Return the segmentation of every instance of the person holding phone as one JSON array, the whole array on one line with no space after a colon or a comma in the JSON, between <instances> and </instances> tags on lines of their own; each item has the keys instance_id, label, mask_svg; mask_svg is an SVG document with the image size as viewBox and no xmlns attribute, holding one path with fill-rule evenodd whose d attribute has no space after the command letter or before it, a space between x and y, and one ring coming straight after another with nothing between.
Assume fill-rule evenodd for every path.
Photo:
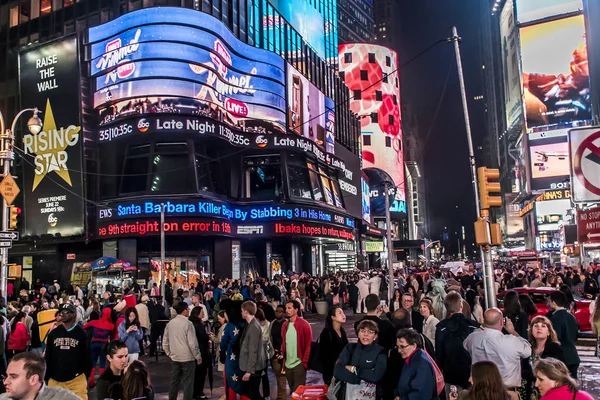
<instances>
[{"instance_id":1,"label":"person holding phone","mask_svg":"<svg viewBox=\"0 0 600 400\"><path fill-rule=\"evenodd\" d=\"M139 342L143 337L143 332L141 328L137 311L135 307L129 307L125 313L126 319L118 326L118 332L119 340L125 342L128 350L128 363L138 359L140 350Z\"/></svg>"}]
</instances>

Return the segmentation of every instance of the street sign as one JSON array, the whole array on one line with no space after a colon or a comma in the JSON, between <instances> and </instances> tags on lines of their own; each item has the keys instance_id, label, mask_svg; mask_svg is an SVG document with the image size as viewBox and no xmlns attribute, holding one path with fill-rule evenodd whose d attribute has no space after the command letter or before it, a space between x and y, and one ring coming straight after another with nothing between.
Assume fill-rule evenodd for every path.
<instances>
[{"instance_id":1,"label":"street sign","mask_svg":"<svg viewBox=\"0 0 600 400\"><path fill-rule=\"evenodd\" d=\"M0 241L0 248L11 248L12 246L12 241Z\"/></svg>"},{"instance_id":2,"label":"street sign","mask_svg":"<svg viewBox=\"0 0 600 400\"><path fill-rule=\"evenodd\" d=\"M595 209L587 210L586 211L580 210L577 211L577 231L578 241L585 244L596 243L600 243L600 207Z\"/></svg>"},{"instance_id":3,"label":"street sign","mask_svg":"<svg viewBox=\"0 0 600 400\"><path fill-rule=\"evenodd\" d=\"M573 129L569 131L569 147L571 163L571 188L573 201L578 202L596 202L600 201L600 127Z\"/></svg>"},{"instance_id":4,"label":"street sign","mask_svg":"<svg viewBox=\"0 0 600 400\"><path fill-rule=\"evenodd\" d=\"M6 201L8 205L12 204L16 197L20 192L20 190L17 184L13 178L9 173L2 181L0 184L0 194Z\"/></svg>"},{"instance_id":5,"label":"street sign","mask_svg":"<svg viewBox=\"0 0 600 400\"><path fill-rule=\"evenodd\" d=\"M19 232L13 231L0 231L0 240L4 239L5 240L18 241L19 239Z\"/></svg>"}]
</instances>

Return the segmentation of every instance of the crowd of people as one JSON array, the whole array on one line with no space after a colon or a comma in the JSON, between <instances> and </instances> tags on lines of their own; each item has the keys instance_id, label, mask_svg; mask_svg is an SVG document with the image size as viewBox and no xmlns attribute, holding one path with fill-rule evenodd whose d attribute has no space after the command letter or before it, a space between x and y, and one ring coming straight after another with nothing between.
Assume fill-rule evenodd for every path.
<instances>
[{"instance_id":1,"label":"crowd of people","mask_svg":"<svg viewBox=\"0 0 600 400\"><path fill-rule=\"evenodd\" d=\"M270 399L269 372L275 374L277 400L285 399L306 382L309 369L321 373L331 399L392 399L543 400L564 399L587 400L593 398L576 386L580 361L576 347L579 325L573 314L576 297L590 298L590 322L596 334L600 329L599 275L595 268L547 268L512 265L496 268L496 292L503 292L501 309L485 307L482 274L473 267L457 273L435 269L396 271L392 298L388 300L389 283L384 271L342 272L316 277L305 274L279 275L273 279L235 280L211 276L190 285L166 282L164 299L160 296L157 283L150 279L145 286L125 287L118 297L111 286L101 288L102 297L97 299L89 286L83 289L74 284L64 289L56 282L49 284L21 282L18 295L10 288L8 305L0 304L0 341L6 362L0 362L7 398L21 398L28 393L37 393L37 398L83 398L95 387L96 399L153 399L154 394L147 366L138 356L165 353L171 360L169 398L174 400L181 391L185 400L209 398L204 390L207 374L223 373L226 399ZM512 290L522 287L554 287L547 299L551 312L541 316L528 293ZM304 316L315 312L322 302L328 305L324 328L317 338ZM359 314L355 324L356 342L347 336L347 314Z\"/></svg>"}]
</instances>

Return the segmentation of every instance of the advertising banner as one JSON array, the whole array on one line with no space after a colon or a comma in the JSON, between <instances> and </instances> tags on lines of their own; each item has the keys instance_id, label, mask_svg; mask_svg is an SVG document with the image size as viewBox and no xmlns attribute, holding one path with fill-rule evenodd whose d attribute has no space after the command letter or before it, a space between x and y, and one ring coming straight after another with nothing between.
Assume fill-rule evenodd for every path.
<instances>
[{"instance_id":1,"label":"advertising banner","mask_svg":"<svg viewBox=\"0 0 600 400\"><path fill-rule=\"evenodd\" d=\"M562 189L569 187L570 164L568 139L565 135L533 140L529 140L529 157L531 164L531 179L530 186L532 190Z\"/></svg>"},{"instance_id":2,"label":"advertising banner","mask_svg":"<svg viewBox=\"0 0 600 400\"><path fill-rule=\"evenodd\" d=\"M562 199L560 200L556 200L537 202L535 204L537 227L537 232L556 231L559 229L559 224L563 222L564 218L567 213L567 211L571 209L571 203L569 199Z\"/></svg>"},{"instance_id":3,"label":"advertising banner","mask_svg":"<svg viewBox=\"0 0 600 400\"><path fill-rule=\"evenodd\" d=\"M573 200L576 202L596 202L600 201L600 127L589 127L591 128L574 129L569 132L569 150L572 164L571 167L571 181L573 193Z\"/></svg>"},{"instance_id":4,"label":"advertising banner","mask_svg":"<svg viewBox=\"0 0 600 400\"><path fill-rule=\"evenodd\" d=\"M522 240L524 237L524 232L523 221L519 214L520 210L519 204L514 202L517 198L518 194L514 193L505 194L505 199L504 203L506 208L506 236L509 238L517 238Z\"/></svg>"},{"instance_id":5,"label":"advertising banner","mask_svg":"<svg viewBox=\"0 0 600 400\"><path fill-rule=\"evenodd\" d=\"M17 140L18 146L24 150L23 163L23 190L25 198L25 219L24 235L39 235L60 233L63 237L84 234L84 213L82 171L82 150L83 140L81 136L79 67L77 45L77 41L74 37L22 52L19 57L19 75L21 108L37 108L42 112L43 126L42 131L35 135L25 131L21 143Z\"/></svg>"},{"instance_id":6,"label":"advertising banner","mask_svg":"<svg viewBox=\"0 0 600 400\"><path fill-rule=\"evenodd\" d=\"M99 110L101 123L110 122L131 114L164 113L208 116L241 130L262 133L285 132L286 97L284 61L279 55L246 44L238 40L221 21L205 13L179 8L149 8L126 14L117 20L89 29L90 71L96 82L92 105Z\"/></svg>"},{"instance_id":7,"label":"advertising banner","mask_svg":"<svg viewBox=\"0 0 600 400\"><path fill-rule=\"evenodd\" d=\"M516 27L513 1L510 0L505 3L500 16L500 31L502 43L503 82L506 113L506 126L508 130L519 120L522 114L521 76L519 66L518 32Z\"/></svg>"},{"instance_id":8,"label":"advertising banner","mask_svg":"<svg viewBox=\"0 0 600 400\"><path fill-rule=\"evenodd\" d=\"M360 116L361 125L363 169L373 168L382 170L391 176L397 189L395 199L391 207L392 212L406 212L405 197L406 188L404 174L405 170L404 164L400 109L400 95L397 54L386 47L367 44L345 44L339 46L339 69L345 83L352 92L360 91L360 97L352 100L350 106L352 111ZM370 63L371 53L374 57L376 62ZM370 189L373 190L373 182Z\"/></svg>"},{"instance_id":9,"label":"advertising banner","mask_svg":"<svg viewBox=\"0 0 600 400\"><path fill-rule=\"evenodd\" d=\"M340 175L339 182L346 211L357 219L360 220L363 216L362 203L361 174L359 157L348 150L340 144L336 142L335 146L336 152L336 156L340 158L344 161L346 168L343 175Z\"/></svg>"},{"instance_id":10,"label":"advertising banner","mask_svg":"<svg viewBox=\"0 0 600 400\"><path fill-rule=\"evenodd\" d=\"M527 129L544 126L572 126L574 122L592 119L592 110L588 62L584 20L583 14L567 18L521 28L520 35L524 93L526 109Z\"/></svg>"},{"instance_id":11,"label":"advertising banner","mask_svg":"<svg viewBox=\"0 0 600 400\"><path fill-rule=\"evenodd\" d=\"M288 126L291 131L301 136L308 138L331 153L335 152L335 106L332 100L327 97L305 78L302 74L289 64L287 64L288 117Z\"/></svg>"},{"instance_id":12,"label":"advertising banner","mask_svg":"<svg viewBox=\"0 0 600 400\"><path fill-rule=\"evenodd\" d=\"M370 190L369 186L368 179L364 171L361 171L361 185L362 191L361 189L362 199L362 219L368 224L372 223L371 217L370 194Z\"/></svg>"},{"instance_id":13,"label":"advertising banner","mask_svg":"<svg viewBox=\"0 0 600 400\"><path fill-rule=\"evenodd\" d=\"M574 12L583 9L582 0L516 0L517 4L517 18L520 23L525 23L542 19ZM512 3L512 0L507 1Z\"/></svg>"}]
</instances>

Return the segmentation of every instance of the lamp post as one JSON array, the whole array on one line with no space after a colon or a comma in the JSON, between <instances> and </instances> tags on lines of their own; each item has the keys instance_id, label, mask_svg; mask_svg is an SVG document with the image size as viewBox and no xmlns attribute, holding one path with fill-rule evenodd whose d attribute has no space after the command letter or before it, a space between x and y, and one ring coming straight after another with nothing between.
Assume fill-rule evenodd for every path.
<instances>
[{"instance_id":1,"label":"lamp post","mask_svg":"<svg viewBox=\"0 0 600 400\"><path fill-rule=\"evenodd\" d=\"M389 279L388 286L388 299L390 302L392 298L393 300L393 295L395 286L394 279L394 274L392 258L393 252L393 247L391 233L391 227L390 204L389 197L391 189L394 189L394 196L396 189L394 183L387 180L381 183L385 186L385 194L386 224L387 244L388 252L387 256L388 270Z\"/></svg>"},{"instance_id":2,"label":"lamp post","mask_svg":"<svg viewBox=\"0 0 600 400\"><path fill-rule=\"evenodd\" d=\"M13 120L11 125L11 129L5 129L5 122L2 114L0 111L0 138L1 142L0 147L0 160L2 164L3 174L2 172L3 179L10 174L10 167L14 159L13 145L14 143L14 133L16 129L16 125L18 118L26 112L33 111L33 116L28 120L27 125L29 130L32 134L36 134L41 131L43 124L41 120L38 116L39 110L36 108L28 108L20 111ZM6 298L7 282L8 248L0 248L1 269L0 272L0 292L3 298ZM2 231L8 231L8 204L3 198L1 212L1 224Z\"/></svg>"}]
</instances>

